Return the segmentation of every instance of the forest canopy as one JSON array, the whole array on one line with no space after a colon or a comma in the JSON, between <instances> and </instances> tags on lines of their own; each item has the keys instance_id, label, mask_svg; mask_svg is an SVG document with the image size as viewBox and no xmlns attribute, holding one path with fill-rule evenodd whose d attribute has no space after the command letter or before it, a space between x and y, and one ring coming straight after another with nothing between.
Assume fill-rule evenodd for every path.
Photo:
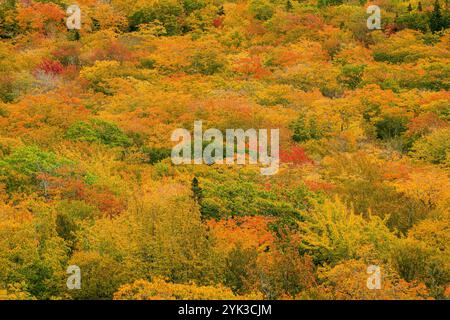
<instances>
[{"instance_id":1,"label":"forest canopy","mask_svg":"<svg viewBox=\"0 0 450 320\"><path fill-rule=\"evenodd\" d=\"M447 0L149 0L1 0L0 5L0 299L450 299L450 13ZM277 175L261 175L258 165L174 164L171 160L171 133L178 128L190 130L196 120L202 120L204 128L280 129L280 167ZM76 4L80 10L80 28L67 29L68 7ZM381 28L368 29L369 5L381 8ZM67 287L69 265L81 270L81 289ZM368 287L368 266L376 266L381 273L381 286L375 289Z\"/></svg>"}]
</instances>

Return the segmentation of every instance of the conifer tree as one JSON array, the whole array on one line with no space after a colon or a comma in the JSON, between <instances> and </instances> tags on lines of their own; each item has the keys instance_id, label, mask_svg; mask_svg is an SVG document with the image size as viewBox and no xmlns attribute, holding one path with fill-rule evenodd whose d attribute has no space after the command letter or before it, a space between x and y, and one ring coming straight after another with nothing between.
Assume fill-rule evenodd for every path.
<instances>
[{"instance_id":1,"label":"conifer tree","mask_svg":"<svg viewBox=\"0 0 450 320\"><path fill-rule=\"evenodd\" d=\"M286 5L286 11L291 12L293 8L293 6L290 0L287 0Z\"/></svg>"},{"instance_id":2,"label":"conifer tree","mask_svg":"<svg viewBox=\"0 0 450 320\"><path fill-rule=\"evenodd\" d=\"M430 30L434 33L440 31L444 28L444 23L441 11L441 8L438 0L435 0L433 11L430 17L429 22Z\"/></svg>"},{"instance_id":3,"label":"conifer tree","mask_svg":"<svg viewBox=\"0 0 450 320\"><path fill-rule=\"evenodd\" d=\"M221 6L220 7L217 12L217 15L221 16L225 15L225 13L223 5Z\"/></svg>"}]
</instances>

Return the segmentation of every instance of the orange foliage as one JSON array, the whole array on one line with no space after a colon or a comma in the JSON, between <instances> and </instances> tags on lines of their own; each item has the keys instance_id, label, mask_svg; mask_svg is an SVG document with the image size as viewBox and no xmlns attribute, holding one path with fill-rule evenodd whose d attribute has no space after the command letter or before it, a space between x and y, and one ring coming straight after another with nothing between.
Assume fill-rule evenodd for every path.
<instances>
[{"instance_id":1,"label":"orange foliage","mask_svg":"<svg viewBox=\"0 0 450 320\"><path fill-rule=\"evenodd\" d=\"M62 21L66 16L64 11L60 7L55 4L51 3L45 3L37 2L32 4L29 6L18 6L17 20L20 27L25 30L30 30L37 31L43 33L51 30L47 29L52 26L60 30L64 28Z\"/></svg>"},{"instance_id":2,"label":"orange foliage","mask_svg":"<svg viewBox=\"0 0 450 320\"><path fill-rule=\"evenodd\" d=\"M227 252L240 243L243 248L247 248L254 247L261 251L265 250L270 247L275 239L272 233L268 229L268 224L275 219L268 217L256 216L254 217L237 217L225 220L216 221L215 219L209 220L207 224L211 231L212 235L216 238L218 247Z\"/></svg>"}]
</instances>

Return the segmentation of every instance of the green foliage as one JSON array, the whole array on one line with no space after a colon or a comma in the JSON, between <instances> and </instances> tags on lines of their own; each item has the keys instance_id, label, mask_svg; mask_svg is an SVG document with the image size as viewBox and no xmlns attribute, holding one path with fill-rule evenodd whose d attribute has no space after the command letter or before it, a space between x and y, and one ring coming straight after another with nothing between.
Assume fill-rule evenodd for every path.
<instances>
[{"instance_id":1,"label":"green foliage","mask_svg":"<svg viewBox=\"0 0 450 320\"><path fill-rule=\"evenodd\" d=\"M115 124L98 119L92 119L87 122L80 121L72 125L66 132L66 138L68 139L93 143L99 143L114 147L126 147L131 145L131 139Z\"/></svg>"},{"instance_id":2,"label":"green foliage","mask_svg":"<svg viewBox=\"0 0 450 320\"><path fill-rule=\"evenodd\" d=\"M430 30L434 33L443 30L443 29L448 27L444 18L443 17L440 4L438 0L436 0L433 6L433 10L430 16L429 23Z\"/></svg>"},{"instance_id":3,"label":"green foliage","mask_svg":"<svg viewBox=\"0 0 450 320\"><path fill-rule=\"evenodd\" d=\"M101 216L100 215L97 209L87 204L83 201L75 200L70 201L64 200L58 203L56 207L57 209L56 222L56 231L59 237L63 238L73 251L77 240L77 232L81 230L82 222L85 221L92 223L95 217Z\"/></svg>"},{"instance_id":4,"label":"green foliage","mask_svg":"<svg viewBox=\"0 0 450 320\"><path fill-rule=\"evenodd\" d=\"M162 160L167 158L171 156L171 151L170 149L160 148L151 148L145 147L143 148L143 152L147 157L147 162L151 164L154 164L161 161Z\"/></svg>"},{"instance_id":5,"label":"green foliage","mask_svg":"<svg viewBox=\"0 0 450 320\"><path fill-rule=\"evenodd\" d=\"M220 180L215 180L213 175L204 179L199 179L203 196L201 204L201 209L202 215L208 218L214 218L218 219L235 216L260 215L283 217L287 218L298 215L298 209L304 203L306 195L295 190L289 192L276 189L266 190L260 185L250 180L251 176L245 176L235 177L224 175L215 176Z\"/></svg>"},{"instance_id":6,"label":"green foliage","mask_svg":"<svg viewBox=\"0 0 450 320\"><path fill-rule=\"evenodd\" d=\"M432 295L436 298L441 299L445 297L444 291L446 286L450 281L450 270L447 268L450 261L450 255L441 253L434 248L427 247L423 242L408 238L400 241L393 249L392 254L393 263L402 278L408 281L423 281L431 290Z\"/></svg>"},{"instance_id":7,"label":"green foliage","mask_svg":"<svg viewBox=\"0 0 450 320\"><path fill-rule=\"evenodd\" d=\"M154 69L155 65L155 60L153 59L142 59L140 63L141 67L143 68L150 69Z\"/></svg>"},{"instance_id":8,"label":"green foliage","mask_svg":"<svg viewBox=\"0 0 450 320\"><path fill-rule=\"evenodd\" d=\"M220 61L218 56L216 52L210 51L205 51L201 52L198 52L192 56L189 60L190 60L190 65L186 68L187 73L191 74L195 74L197 73L205 75L212 75L220 71L224 68L224 64Z\"/></svg>"},{"instance_id":9,"label":"green foliage","mask_svg":"<svg viewBox=\"0 0 450 320\"><path fill-rule=\"evenodd\" d=\"M351 65L347 64L342 67L341 72L337 79L340 82L347 88L353 90L357 88L360 84L361 83L365 67L367 66L363 65Z\"/></svg>"},{"instance_id":10,"label":"green foliage","mask_svg":"<svg viewBox=\"0 0 450 320\"><path fill-rule=\"evenodd\" d=\"M72 265L78 265L82 271L82 290L70 290L70 295L75 299L79 299L83 300L94 299L100 300L105 299L112 299L113 294L129 279L125 266L106 255L102 255L97 252L78 252L74 254L69 263Z\"/></svg>"},{"instance_id":11,"label":"green foliage","mask_svg":"<svg viewBox=\"0 0 450 320\"><path fill-rule=\"evenodd\" d=\"M254 0L250 2L250 6L249 8L251 13L253 13L256 19L263 21L269 20L273 15L274 14L274 10L273 6L269 1L265 0Z\"/></svg>"},{"instance_id":12,"label":"green foliage","mask_svg":"<svg viewBox=\"0 0 450 320\"><path fill-rule=\"evenodd\" d=\"M257 261L258 252L253 248L244 248L240 245L238 245L231 250L226 259L224 278L224 284L232 290L236 294L243 294L248 293L251 286L256 280L254 272L257 266Z\"/></svg>"},{"instance_id":13,"label":"green foliage","mask_svg":"<svg viewBox=\"0 0 450 320\"><path fill-rule=\"evenodd\" d=\"M168 36L181 34L183 26L180 22L180 18L184 12L183 7L178 1L170 0L159 0L152 5L153 6L146 7L135 12L129 17L130 30L137 30L139 25L142 24L157 21L161 22L165 29ZM191 9L195 6L193 2L189 2L186 4Z\"/></svg>"},{"instance_id":14,"label":"green foliage","mask_svg":"<svg viewBox=\"0 0 450 320\"><path fill-rule=\"evenodd\" d=\"M286 11L291 12L293 10L293 6L290 0L287 0L285 7Z\"/></svg>"},{"instance_id":15,"label":"green foliage","mask_svg":"<svg viewBox=\"0 0 450 320\"><path fill-rule=\"evenodd\" d=\"M424 33L428 31L429 29L429 24L428 22L429 20L426 14L422 13L418 13L414 12L415 13L410 13L401 15L396 19L396 23L399 27L400 28L406 28L416 30L418 30Z\"/></svg>"},{"instance_id":16,"label":"green foliage","mask_svg":"<svg viewBox=\"0 0 450 320\"><path fill-rule=\"evenodd\" d=\"M47 183L44 178L38 177L41 175L55 175L58 168L69 162L65 159L60 159L53 153L44 151L35 146L27 146L16 149L9 155L1 160L0 161L0 174L6 183L7 188L10 192L15 191L24 191L30 188L41 188L45 190Z\"/></svg>"},{"instance_id":17,"label":"green foliage","mask_svg":"<svg viewBox=\"0 0 450 320\"><path fill-rule=\"evenodd\" d=\"M407 130L406 126L408 122L407 118L401 117L386 117L381 120L376 122L375 125L377 138L384 140L392 139L399 136Z\"/></svg>"},{"instance_id":18,"label":"green foliage","mask_svg":"<svg viewBox=\"0 0 450 320\"><path fill-rule=\"evenodd\" d=\"M199 10L203 8L207 5L207 2L203 0L182 0L182 2L183 8L187 15L197 10Z\"/></svg>"},{"instance_id":19,"label":"green foliage","mask_svg":"<svg viewBox=\"0 0 450 320\"><path fill-rule=\"evenodd\" d=\"M366 219L349 209L337 198L334 202L328 201L321 205L317 205L315 209L304 215L304 221L298 222L299 226L299 231L302 241L300 245L300 250L311 255L317 264L329 264L334 265L344 260L359 258L363 258L366 250L373 250L373 254L380 258L387 252L388 252L394 238L381 219L375 216L370 216Z\"/></svg>"},{"instance_id":20,"label":"green foliage","mask_svg":"<svg viewBox=\"0 0 450 320\"><path fill-rule=\"evenodd\" d=\"M332 6L341 5L343 2L343 0L318 0L317 3L318 7Z\"/></svg>"},{"instance_id":21,"label":"green foliage","mask_svg":"<svg viewBox=\"0 0 450 320\"><path fill-rule=\"evenodd\" d=\"M33 222L16 220L11 216L3 212L1 216L0 231L0 262L2 266L0 269L0 287L6 287L4 283L23 283L27 291L30 295L40 299L49 299L60 295L64 285L65 265L67 261L68 248L62 239L56 235L55 221L51 212L47 211L44 204L30 204L36 216Z\"/></svg>"},{"instance_id":22,"label":"green foliage","mask_svg":"<svg viewBox=\"0 0 450 320\"><path fill-rule=\"evenodd\" d=\"M307 119L304 114L300 114L298 118L295 121L291 123L290 128L293 132L292 139L296 142L301 142L306 141L312 139L318 139L322 138L323 134L319 129L314 118Z\"/></svg>"},{"instance_id":23,"label":"green foliage","mask_svg":"<svg viewBox=\"0 0 450 320\"><path fill-rule=\"evenodd\" d=\"M438 129L430 134L421 138L414 143L412 147L411 156L414 158L426 161L435 164L442 164L449 163L450 149L450 129Z\"/></svg>"},{"instance_id":24,"label":"green foliage","mask_svg":"<svg viewBox=\"0 0 450 320\"><path fill-rule=\"evenodd\" d=\"M15 9L15 0L8 0L0 2L0 38L11 38L15 36L15 35L19 33L19 28L16 21L13 17L16 12Z\"/></svg>"}]
</instances>

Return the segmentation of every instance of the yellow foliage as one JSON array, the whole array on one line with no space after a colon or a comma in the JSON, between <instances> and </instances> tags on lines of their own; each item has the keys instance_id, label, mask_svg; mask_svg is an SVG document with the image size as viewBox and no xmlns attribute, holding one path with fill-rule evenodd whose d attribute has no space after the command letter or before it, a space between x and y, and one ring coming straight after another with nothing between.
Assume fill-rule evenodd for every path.
<instances>
[{"instance_id":1,"label":"yellow foliage","mask_svg":"<svg viewBox=\"0 0 450 320\"><path fill-rule=\"evenodd\" d=\"M138 280L133 283L122 286L114 295L114 300L243 300L247 299L252 300L260 299L263 297L259 294L252 294L241 296L234 295L230 289L221 285L211 286L199 286L195 284L179 284L167 282L161 278L156 277L150 282L143 280Z\"/></svg>"},{"instance_id":2,"label":"yellow foliage","mask_svg":"<svg viewBox=\"0 0 450 320\"><path fill-rule=\"evenodd\" d=\"M380 265L381 271L381 289L369 289L367 285L367 279L371 276L367 272L368 264L358 260L348 260L330 269L322 270L319 277L323 282L322 286L318 290L319 296L330 299L347 300L416 300L426 298L428 293L426 286L422 283L409 283L399 277L395 272L384 265Z\"/></svg>"}]
</instances>

